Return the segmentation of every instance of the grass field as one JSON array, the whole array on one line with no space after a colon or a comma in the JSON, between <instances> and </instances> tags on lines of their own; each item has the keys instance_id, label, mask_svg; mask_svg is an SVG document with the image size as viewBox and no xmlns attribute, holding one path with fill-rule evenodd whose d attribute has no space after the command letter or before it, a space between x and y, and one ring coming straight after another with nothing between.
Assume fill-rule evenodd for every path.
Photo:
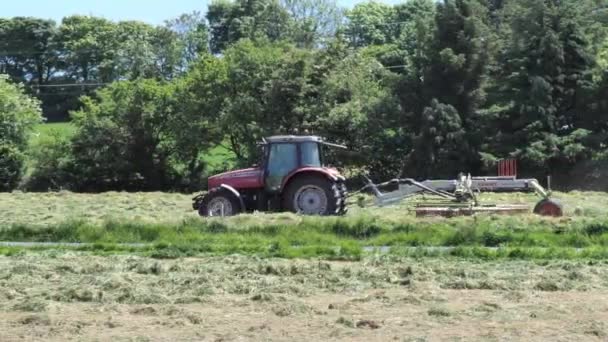
<instances>
[{"instance_id":1,"label":"grass field","mask_svg":"<svg viewBox=\"0 0 608 342\"><path fill-rule=\"evenodd\" d=\"M31 142L34 143L39 140L42 140L50 135L55 134L65 136L69 136L73 135L75 131L75 127L71 123L67 122L62 122L60 123L46 123L37 125L32 135Z\"/></svg>"},{"instance_id":2,"label":"grass field","mask_svg":"<svg viewBox=\"0 0 608 342\"><path fill-rule=\"evenodd\" d=\"M81 247L0 247L0 341L41 340L165 341L169 340L224 341L255 340L301 341L320 340L366 341L511 340L564 340L605 341L608 337L608 233L608 195L603 193L577 192L554 194L566 206L565 218L542 218L534 215L504 216L485 215L457 218L415 218L408 203L386 208L352 206L347 216L339 218L303 217L287 213L242 215L228 219L201 219L191 208L191 195L160 193L126 193L78 194L66 192L36 194L16 192L0 194L0 241L51 242L90 242ZM534 204L538 199L530 194L483 194L482 202Z\"/></svg>"},{"instance_id":3,"label":"grass field","mask_svg":"<svg viewBox=\"0 0 608 342\"><path fill-rule=\"evenodd\" d=\"M378 341L499 340L604 341L608 335L608 265L605 261L596 263L557 261L539 263L527 261L481 262L445 259L421 259L386 257L367 257L359 262L332 262L309 260L262 259L238 256L159 260L128 256L102 257L76 253L64 254L46 252L42 254L0 257L0 340L44 340L163 341L174 340L219 341L264 340L297 341L311 340Z\"/></svg>"}]
</instances>

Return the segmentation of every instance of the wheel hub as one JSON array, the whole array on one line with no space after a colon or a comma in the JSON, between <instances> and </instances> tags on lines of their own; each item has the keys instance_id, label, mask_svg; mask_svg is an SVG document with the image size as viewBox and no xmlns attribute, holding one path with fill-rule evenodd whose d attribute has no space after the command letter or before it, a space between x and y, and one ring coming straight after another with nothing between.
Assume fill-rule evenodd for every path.
<instances>
[{"instance_id":1,"label":"wheel hub","mask_svg":"<svg viewBox=\"0 0 608 342\"><path fill-rule=\"evenodd\" d=\"M324 214L327 208L327 197L323 189L317 186L309 185L310 186L305 186L299 189L294 198L294 206L297 210L297 212L302 214L309 215L315 215Z\"/></svg>"}]
</instances>

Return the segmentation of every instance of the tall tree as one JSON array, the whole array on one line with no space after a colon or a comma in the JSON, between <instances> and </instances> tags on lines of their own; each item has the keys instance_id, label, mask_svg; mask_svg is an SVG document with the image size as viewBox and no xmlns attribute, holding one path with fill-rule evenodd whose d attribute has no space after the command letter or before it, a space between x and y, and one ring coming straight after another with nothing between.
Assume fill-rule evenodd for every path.
<instances>
[{"instance_id":1,"label":"tall tree","mask_svg":"<svg viewBox=\"0 0 608 342\"><path fill-rule=\"evenodd\" d=\"M430 106L415 114L422 115L412 121L419 127L414 126L414 132L421 132L415 137L417 147L412 151L411 160L417 170L422 165L429 164L425 176L437 173L456 172L466 170L476 172L480 169L479 156L483 136L481 123L484 121L479 112L485 101L485 83L491 58L492 44L492 35L486 24L487 18L487 8L476 0L446 0L437 5L434 37L428 46L429 50L426 57L428 63L423 69L419 86L423 89L419 93L423 101L429 101ZM439 137L448 137L449 144L437 143ZM448 163L440 158L450 158Z\"/></svg>"},{"instance_id":2,"label":"tall tree","mask_svg":"<svg viewBox=\"0 0 608 342\"><path fill-rule=\"evenodd\" d=\"M178 17L165 22L165 26L177 34L182 45L184 64L187 65L195 61L200 56L208 52L209 50L209 30L204 16L200 12L196 11L195 12L183 14Z\"/></svg>"},{"instance_id":3,"label":"tall tree","mask_svg":"<svg viewBox=\"0 0 608 342\"><path fill-rule=\"evenodd\" d=\"M369 168L373 175L381 178L397 176L402 165L403 157L411 146L404 138L405 133L401 128L399 102L393 91L396 75L385 69L377 60L357 54L344 57L331 71L320 88L319 106L314 121L315 131L345 145L358 152L358 156L340 161L345 165Z\"/></svg>"},{"instance_id":4,"label":"tall tree","mask_svg":"<svg viewBox=\"0 0 608 342\"><path fill-rule=\"evenodd\" d=\"M110 82L117 78L116 56L121 44L117 38L118 33L116 24L106 19L87 16L71 16L63 19L58 31L57 39L67 75L70 81L82 83L93 82Z\"/></svg>"},{"instance_id":5,"label":"tall tree","mask_svg":"<svg viewBox=\"0 0 608 342\"><path fill-rule=\"evenodd\" d=\"M344 29L347 38L352 46L359 47L370 45L379 45L393 42L400 23L395 23L395 12L392 6L377 2L371 1L355 5L353 9L346 12L347 23Z\"/></svg>"},{"instance_id":6,"label":"tall tree","mask_svg":"<svg viewBox=\"0 0 608 342\"><path fill-rule=\"evenodd\" d=\"M288 12L293 21L291 30L292 30L291 36L293 40L298 46L310 48L320 44L324 42L335 35L341 24L343 17L343 11L337 4L336 0L281 0L283 6Z\"/></svg>"},{"instance_id":7,"label":"tall tree","mask_svg":"<svg viewBox=\"0 0 608 342\"><path fill-rule=\"evenodd\" d=\"M210 45L212 53L220 53L230 45L241 39L247 38L254 40L260 38L275 41L289 37L291 23L289 15L285 8L276 0L238 0L234 1L226 0L218 0L211 3L208 8L207 17L211 31L211 36Z\"/></svg>"},{"instance_id":8,"label":"tall tree","mask_svg":"<svg viewBox=\"0 0 608 342\"><path fill-rule=\"evenodd\" d=\"M308 89L308 80L311 70L311 54L286 43L275 43L260 41L254 42L245 38L225 50L223 57L206 57L192 68L191 92L199 99L196 103L199 109L194 111L214 120L225 133L230 150L234 152L240 163L248 163L254 161L257 150L257 144L263 136L284 133L292 133L307 125L309 111L304 110L303 105Z\"/></svg>"},{"instance_id":9,"label":"tall tree","mask_svg":"<svg viewBox=\"0 0 608 342\"><path fill-rule=\"evenodd\" d=\"M0 19L0 73L7 74L13 79L20 82L29 83L40 85L47 83L56 70L56 65L58 54L54 41L54 37L56 29L54 21L34 18L16 17L12 19Z\"/></svg>"},{"instance_id":10,"label":"tall tree","mask_svg":"<svg viewBox=\"0 0 608 342\"><path fill-rule=\"evenodd\" d=\"M578 1L532 0L534 1L514 1L508 9L511 34L503 59L501 84L500 91L507 107L497 119L500 134L494 140L495 150L500 156L509 153L517 156L529 165L533 165L545 171L554 171L559 168L566 168L587 154L587 150L583 142L589 132L583 129L585 123L588 119L583 102L585 90L591 86L591 73L594 62L587 49L588 41L581 28L581 13L577 10Z\"/></svg>"}]
</instances>

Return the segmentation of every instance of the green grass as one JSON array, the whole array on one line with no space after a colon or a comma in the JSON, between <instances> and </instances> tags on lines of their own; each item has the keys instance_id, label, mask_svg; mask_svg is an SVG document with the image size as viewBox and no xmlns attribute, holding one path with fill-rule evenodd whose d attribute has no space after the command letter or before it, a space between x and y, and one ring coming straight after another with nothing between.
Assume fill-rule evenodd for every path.
<instances>
[{"instance_id":1,"label":"green grass","mask_svg":"<svg viewBox=\"0 0 608 342\"><path fill-rule=\"evenodd\" d=\"M369 247L391 247L390 253L420 256L452 256L488 259L507 258L539 259L554 258L572 259L577 258L603 259L608 257L608 219L599 219L562 222L539 218L535 220L525 217L498 218L490 216L481 218L464 218L434 222L430 221L397 223L380 222L363 218L301 218L299 222L264 224L253 222L239 223L232 220L189 220L175 225L111 221L101 224L74 221L53 226L41 227L25 225L16 225L0 230L0 240L30 242L80 242L93 244L82 249L117 251L134 249L120 244L147 243L144 249L165 257L201 254L225 255L234 253L270 257L300 258L319 257L334 259L359 259ZM451 247L447 249L433 249L436 247Z\"/></svg>"}]
</instances>

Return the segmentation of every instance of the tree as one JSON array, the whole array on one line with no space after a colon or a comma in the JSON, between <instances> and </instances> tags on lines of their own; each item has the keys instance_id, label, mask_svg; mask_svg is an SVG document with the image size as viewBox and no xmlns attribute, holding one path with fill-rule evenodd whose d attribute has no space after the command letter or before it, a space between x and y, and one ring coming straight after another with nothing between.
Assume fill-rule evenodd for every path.
<instances>
[{"instance_id":1,"label":"tree","mask_svg":"<svg viewBox=\"0 0 608 342\"><path fill-rule=\"evenodd\" d=\"M500 155L511 154L517 156L526 163L536 166L537 170L550 171L559 169L563 171L588 154L584 142L590 131L583 128L590 119L584 103L586 89L591 87L591 72L594 64L592 55L587 51L587 40L581 28L581 13L577 11L578 2L572 1L557 2L546 0L516 1L508 8L511 35L504 53L499 93L503 95L505 110L496 118L496 125L500 132L494 140L494 150Z\"/></svg>"},{"instance_id":2,"label":"tree","mask_svg":"<svg viewBox=\"0 0 608 342\"><path fill-rule=\"evenodd\" d=\"M208 8L207 17L211 31L211 36L210 45L212 53L219 53L238 40L247 38L252 40L259 39L268 39L271 41L277 41L289 37L291 23L289 15L277 0L238 0L233 2L228 0L219 0L211 3Z\"/></svg>"},{"instance_id":3,"label":"tree","mask_svg":"<svg viewBox=\"0 0 608 342\"><path fill-rule=\"evenodd\" d=\"M58 47L62 52L62 60L64 64L64 70L67 74L66 78L73 82L85 83L90 82L110 82L118 78L117 62L118 50L121 48L116 24L104 18L85 16L71 16L64 18L58 29L57 39Z\"/></svg>"},{"instance_id":4,"label":"tree","mask_svg":"<svg viewBox=\"0 0 608 342\"><path fill-rule=\"evenodd\" d=\"M337 4L335 0L281 0L282 5L288 12L293 21L291 37L296 44L300 47L312 48L322 43L335 35L341 24L343 16L343 11Z\"/></svg>"},{"instance_id":5,"label":"tree","mask_svg":"<svg viewBox=\"0 0 608 342\"><path fill-rule=\"evenodd\" d=\"M8 74L13 82L24 84L29 93L39 98L42 102L43 111L48 118L58 118L66 113L65 108L69 108L70 101L56 95L57 89L46 86L56 83L56 79L61 77L64 65L61 59L61 53L57 38L57 28L54 21L34 18L15 17L11 19L0 19L0 74Z\"/></svg>"},{"instance_id":6,"label":"tree","mask_svg":"<svg viewBox=\"0 0 608 342\"><path fill-rule=\"evenodd\" d=\"M485 23L487 16L486 8L476 0L446 0L437 4L435 16L435 28L431 38L425 38L428 28L424 23L418 20L417 41L424 49L422 53L411 57L413 69L406 73L400 88L406 93L402 97L402 107L411 109L405 114L409 119L411 131L416 132L415 143L416 147L411 152L407 169L417 173L424 169L423 176L434 174L444 174L448 169L451 173L455 170L476 172L481 168L479 152L482 144L484 119L479 111L485 103L485 84L488 74L488 66L491 62L492 35ZM446 168L448 164L453 166Z\"/></svg>"},{"instance_id":7,"label":"tree","mask_svg":"<svg viewBox=\"0 0 608 342\"><path fill-rule=\"evenodd\" d=\"M169 80L181 74L182 53L177 33L165 27L155 27L141 22L131 21L119 22L117 28L117 38L121 43L118 52L118 73L121 79L133 80L149 78Z\"/></svg>"},{"instance_id":8,"label":"tree","mask_svg":"<svg viewBox=\"0 0 608 342\"><path fill-rule=\"evenodd\" d=\"M377 45L389 43L394 41L399 24L395 22L395 17L394 8L388 5L377 2L371 1L355 5L352 10L346 12L347 23L345 29L345 34L351 45L355 47L360 47L370 45Z\"/></svg>"},{"instance_id":9,"label":"tree","mask_svg":"<svg viewBox=\"0 0 608 342\"><path fill-rule=\"evenodd\" d=\"M482 105L485 97L484 88L484 82L487 76L487 67L490 62L492 48L490 44L492 37L484 21L486 15L485 8L475 0L446 0L442 3L438 4L435 35L430 56L430 64L424 76L425 87L429 98L434 98L443 103L452 105L458 112L462 119L464 127L468 130L473 127L475 113Z\"/></svg>"},{"instance_id":10,"label":"tree","mask_svg":"<svg viewBox=\"0 0 608 342\"><path fill-rule=\"evenodd\" d=\"M209 30L204 17L200 12L196 11L195 12L184 14L178 17L165 22L165 26L177 34L182 45L184 64L186 66L198 59L203 54L209 52Z\"/></svg>"},{"instance_id":11,"label":"tree","mask_svg":"<svg viewBox=\"0 0 608 342\"><path fill-rule=\"evenodd\" d=\"M53 75L55 71L55 64L58 53L53 41L56 29L54 21L34 18L16 17L12 19L0 19L0 74L8 74L14 81L41 85L47 83Z\"/></svg>"},{"instance_id":12,"label":"tree","mask_svg":"<svg viewBox=\"0 0 608 342\"><path fill-rule=\"evenodd\" d=\"M207 136L201 136L202 132L195 134L200 126L197 122L189 122L176 110L182 106L177 86L150 80L117 82L97 93L97 99L83 98L83 108L73 114L77 132L72 141L73 169L77 171L78 178L75 182L79 190L90 191L99 191L113 189L138 190L166 190L176 187L184 177L190 180L200 175L201 170L198 165L202 150L207 146ZM182 150L183 146L188 146L188 150ZM186 188L192 184L185 183Z\"/></svg>"},{"instance_id":13,"label":"tree","mask_svg":"<svg viewBox=\"0 0 608 342\"><path fill-rule=\"evenodd\" d=\"M320 88L320 106L314 107L317 114L313 119L315 131L333 140L346 145L351 149L357 152L358 156L341 161L342 165L368 168L377 177L393 177L399 174L406 151L410 148L399 120L400 109L398 100L394 94L395 75L385 69L374 59L356 53L343 59L331 71Z\"/></svg>"},{"instance_id":14,"label":"tree","mask_svg":"<svg viewBox=\"0 0 608 342\"><path fill-rule=\"evenodd\" d=\"M430 106L424 109L422 117L422 124L420 132L414 141L414 147L409 167L415 169L417 177L450 178L468 168L467 160L462 157L466 155L468 146L466 139L466 132L464 128L458 111L451 105L439 103L437 100L432 100Z\"/></svg>"},{"instance_id":15,"label":"tree","mask_svg":"<svg viewBox=\"0 0 608 342\"><path fill-rule=\"evenodd\" d=\"M28 144L29 136L35 125L42 121L41 113L38 101L26 95L25 94L22 87L9 83L7 76L2 75L0 78L0 191L13 190L21 178L24 164L24 153Z\"/></svg>"},{"instance_id":16,"label":"tree","mask_svg":"<svg viewBox=\"0 0 608 342\"><path fill-rule=\"evenodd\" d=\"M223 57L207 56L193 66L190 79L190 87L196 107L191 110L213 120L226 135L228 147L234 153L241 164L247 164L255 161L258 149L256 145L263 137L274 134L287 133L294 133L308 124L308 113L303 106L308 90L308 76L311 70L311 54L286 43L273 43L266 41L241 40L225 50Z\"/></svg>"}]
</instances>

